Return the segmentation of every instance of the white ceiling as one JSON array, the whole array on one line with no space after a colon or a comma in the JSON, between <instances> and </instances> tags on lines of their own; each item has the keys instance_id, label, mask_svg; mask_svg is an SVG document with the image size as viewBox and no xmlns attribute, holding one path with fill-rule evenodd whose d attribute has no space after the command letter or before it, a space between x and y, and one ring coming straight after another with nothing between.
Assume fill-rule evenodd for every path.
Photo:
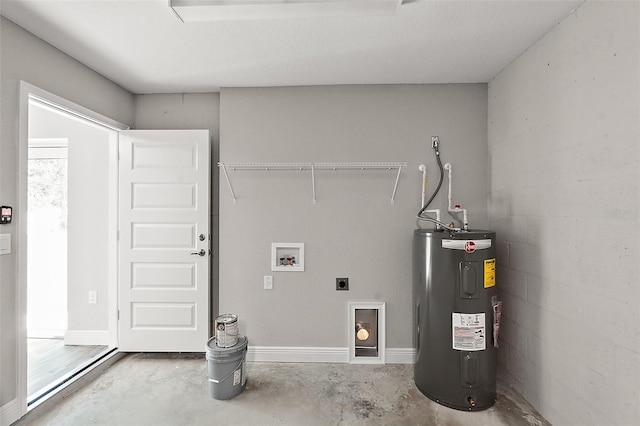
<instances>
[{"instance_id":1,"label":"white ceiling","mask_svg":"<svg viewBox=\"0 0 640 426\"><path fill-rule=\"evenodd\" d=\"M347 17L221 21L202 23L182 23L168 6L168 0L0 0L2 15L135 94L199 92L218 91L220 87L284 86L305 85L487 82L527 48L572 12L582 1L547 0L463 1L404 0L397 16L351 18Z\"/></svg>"}]
</instances>

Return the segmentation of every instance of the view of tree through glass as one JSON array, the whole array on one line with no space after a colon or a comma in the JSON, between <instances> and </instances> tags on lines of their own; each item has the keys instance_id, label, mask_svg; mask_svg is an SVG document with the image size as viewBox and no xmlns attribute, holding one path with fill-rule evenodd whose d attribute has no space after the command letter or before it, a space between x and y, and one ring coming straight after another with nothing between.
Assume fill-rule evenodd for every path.
<instances>
[{"instance_id":1,"label":"view of tree through glass","mask_svg":"<svg viewBox=\"0 0 640 426\"><path fill-rule=\"evenodd\" d=\"M28 180L29 178L28 209L31 212L53 208L59 211L59 215L58 219L60 228L66 229L67 205L67 159L35 159L29 161Z\"/></svg>"}]
</instances>

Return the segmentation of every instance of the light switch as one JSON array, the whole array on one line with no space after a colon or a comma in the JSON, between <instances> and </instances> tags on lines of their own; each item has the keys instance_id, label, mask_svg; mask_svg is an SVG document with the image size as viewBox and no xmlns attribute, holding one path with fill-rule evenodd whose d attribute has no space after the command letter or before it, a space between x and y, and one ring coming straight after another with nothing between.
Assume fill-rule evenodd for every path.
<instances>
[{"instance_id":1,"label":"light switch","mask_svg":"<svg viewBox=\"0 0 640 426\"><path fill-rule=\"evenodd\" d=\"M269 290L273 289L273 276L264 275L264 289Z\"/></svg>"},{"instance_id":2,"label":"light switch","mask_svg":"<svg viewBox=\"0 0 640 426\"><path fill-rule=\"evenodd\" d=\"M11 253L11 234L0 234L0 255L6 255Z\"/></svg>"}]
</instances>

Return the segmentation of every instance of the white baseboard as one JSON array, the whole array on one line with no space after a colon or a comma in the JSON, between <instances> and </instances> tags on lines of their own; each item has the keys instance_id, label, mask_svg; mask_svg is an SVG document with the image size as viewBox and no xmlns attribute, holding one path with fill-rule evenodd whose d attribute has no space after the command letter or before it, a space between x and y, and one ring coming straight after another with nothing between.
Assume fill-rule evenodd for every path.
<instances>
[{"instance_id":1,"label":"white baseboard","mask_svg":"<svg viewBox=\"0 0 640 426\"><path fill-rule=\"evenodd\" d=\"M317 347L287 347L265 346L249 346L247 352L247 361L268 362L306 362L329 363L348 363L348 353L347 348Z\"/></svg>"},{"instance_id":2,"label":"white baseboard","mask_svg":"<svg viewBox=\"0 0 640 426\"><path fill-rule=\"evenodd\" d=\"M9 425L17 421L20 417L20 412L17 398L10 401L1 407L0 408L0 425Z\"/></svg>"},{"instance_id":3,"label":"white baseboard","mask_svg":"<svg viewBox=\"0 0 640 426\"><path fill-rule=\"evenodd\" d=\"M29 329L27 332L27 338L37 338L50 339L63 338L65 333L65 329Z\"/></svg>"},{"instance_id":4,"label":"white baseboard","mask_svg":"<svg viewBox=\"0 0 640 426\"><path fill-rule=\"evenodd\" d=\"M386 353L385 364L415 364L415 348L387 348Z\"/></svg>"},{"instance_id":5,"label":"white baseboard","mask_svg":"<svg viewBox=\"0 0 640 426\"><path fill-rule=\"evenodd\" d=\"M106 330L67 330L65 334L64 341L65 345L109 345L109 332Z\"/></svg>"},{"instance_id":6,"label":"white baseboard","mask_svg":"<svg viewBox=\"0 0 640 426\"><path fill-rule=\"evenodd\" d=\"M263 362L293 362L302 363L306 362L313 363L349 363L349 352L347 347L342 348L338 347L288 347L266 346L248 346L246 361ZM387 364L414 364L415 350L412 348L387 348L385 354Z\"/></svg>"}]
</instances>

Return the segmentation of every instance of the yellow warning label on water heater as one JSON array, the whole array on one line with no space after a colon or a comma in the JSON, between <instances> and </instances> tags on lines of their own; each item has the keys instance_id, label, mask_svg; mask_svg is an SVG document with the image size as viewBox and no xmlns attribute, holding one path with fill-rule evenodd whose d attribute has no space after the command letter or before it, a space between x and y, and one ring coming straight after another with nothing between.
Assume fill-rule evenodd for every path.
<instances>
[{"instance_id":1,"label":"yellow warning label on water heater","mask_svg":"<svg viewBox=\"0 0 640 426\"><path fill-rule=\"evenodd\" d=\"M495 286L495 280L496 262L495 257L491 259L484 259L484 288L489 288Z\"/></svg>"}]
</instances>

